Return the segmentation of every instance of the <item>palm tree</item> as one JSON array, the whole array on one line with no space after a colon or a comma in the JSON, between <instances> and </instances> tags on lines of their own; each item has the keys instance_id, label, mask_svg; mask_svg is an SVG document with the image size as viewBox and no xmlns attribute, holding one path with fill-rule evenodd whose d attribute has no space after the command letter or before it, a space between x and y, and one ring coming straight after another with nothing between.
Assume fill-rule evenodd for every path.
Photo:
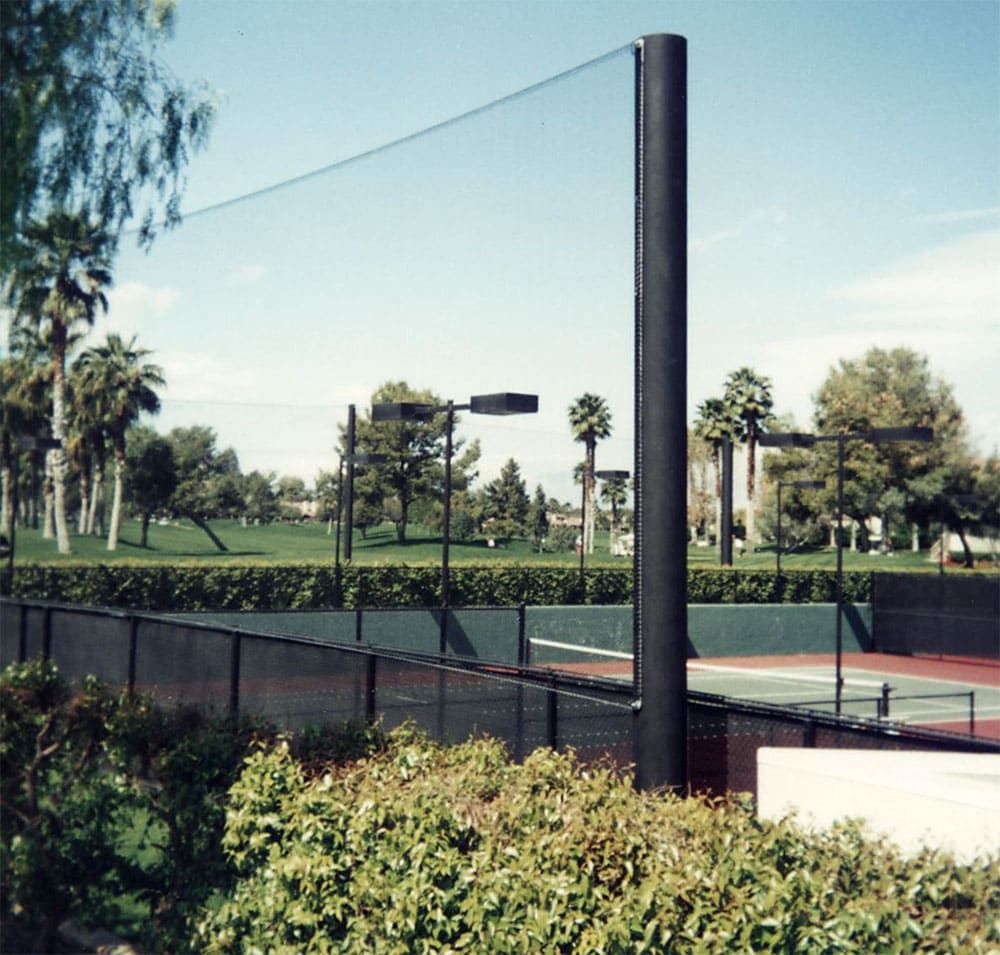
<instances>
[{"instance_id":1,"label":"palm tree","mask_svg":"<svg viewBox=\"0 0 1000 955\"><path fill-rule=\"evenodd\" d=\"M605 399L589 393L585 393L574 401L568 410L570 426L576 440L584 443L586 452L584 474L584 498L586 502L586 526L582 529L584 550L588 553L593 553L595 520L594 491L594 479L596 448L597 441L608 438L612 432L611 415Z\"/></svg>"},{"instance_id":2,"label":"palm tree","mask_svg":"<svg viewBox=\"0 0 1000 955\"><path fill-rule=\"evenodd\" d=\"M609 505L611 510L609 541L609 553L614 554L618 524L619 509L627 502L627 478L615 477L604 482L601 489L601 500Z\"/></svg>"},{"instance_id":3,"label":"palm tree","mask_svg":"<svg viewBox=\"0 0 1000 955\"><path fill-rule=\"evenodd\" d=\"M756 465L756 446L758 438L772 419L771 409L773 405L770 380L747 367L743 367L730 374L726 381L723 401L729 414L741 423L738 436L747 446L747 480L746 547L747 553L753 552L754 534L754 504Z\"/></svg>"},{"instance_id":4,"label":"palm tree","mask_svg":"<svg viewBox=\"0 0 1000 955\"><path fill-rule=\"evenodd\" d=\"M135 335L126 343L119 334L108 334L105 344L87 350L80 356L78 364L82 389L91 401L99 417L103 419L112 443L114 462L114 486L107 549L116 551L122 518L122 505L125 473L126 431L143 412L155 414L160 410L160 402L154 388L165 385L161 367L142 362L151 353L148 349L137 348Z\"/></svg>"},{"instance_id":5,"label":"palm tree","mask_svg":"<svg viewBox=\"0 0 1000 955\"><path fill-rule=\"evenodd\" d=\"M44 222L28 224L23 231L24 241L15 258L6 290L6 299L12 310L14 324L39 329L46 325L50 343L53 394L52 433L61 446L50 454L53 468L55 521L59 553L71 553L65 498L67 464L65 445L67 436L66 419L66 357L70 333L79 322L91 327L99 309L107 311L107 301L103 290L111 284L110 258L111 238L85 215L54 212Z\"/></svg>"},{"instance_id":6,"label":"palm tree","mask_svg":"<svg viewBox=\"0 0 1000 955\"><path fill-rule=\"evenodd\" d=\"M737 430L723 400L719 398L709 398L699 404L693 431L713 448L713 466L715 474L715 521L717 537L720 546L722 494L722 470L721 455L724 438L734 438Z\"/></svg>"}]
</instances>

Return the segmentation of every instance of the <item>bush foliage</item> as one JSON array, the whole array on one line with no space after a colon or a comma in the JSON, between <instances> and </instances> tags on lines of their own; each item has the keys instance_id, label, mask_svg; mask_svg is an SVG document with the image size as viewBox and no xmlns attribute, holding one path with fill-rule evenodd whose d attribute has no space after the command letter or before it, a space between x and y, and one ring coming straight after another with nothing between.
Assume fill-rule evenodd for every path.
<instances>
[{"instance_id":1,"label":"bush foliage","mask_svg":"<svg viewBox=\"0 0 1000 955\"><path fill-rule=\"evenodd\" d=\"M573 756L539 749L517 767L498 743L480 739L440 748L405 728L392 734L382 754L309 777L283 744L258 748L231 791L223 845L238 874L233 890L199 922L197 947L209 953L603 952L902 952L987 951L1000 937L993 915L1000 900L997 859L963 867L931 850L908 860L848 822L821 834L807 834L792 821L761 822L745 799L714 801L638 793L612 770L578 765Z\"/></svg>"},{"instance_id":2,"label":"bush foliage","mask_svg":"<svg viewBox=\"0 0 1000 955\"><path fill-rule=\"evenodd\" d=\"M190 920L213 894L230 889L235 873L222 848L226 792L237 778L252 741L276 740L274 727L216 717L191 709L161 710L144 698L114 694L91 678L74 690L51 664L35 661L8 667L0 678L0 793L3 809L0 867L3 907L0 920L5 927L29 929L36 952L56 951L55 934L60 923L70 917L86 925L113 929L151 951L179 953L188 949ZM318 760L355 758L378 744L377 730L350 725L312 729L293 738L292 751L305 767Z\"/></svg>"},{"instance_id":3,"label":"bush foliage","mask_svg":"<svg viewBox=\"0 0 1000 955\"><path fill-rule=\"evenodd\" d=\"M438 606L440 602L440 569L436 566L395 565L344 567L339 581L330 564L205 566L199 565L27 564L17 569L14 596L63 602L167 612L174 611L318 608L336 606ZM585 594L580 594L578 569L561 565L453 566L450 576L453 605L478 606L592 604L623 604L632 601L632 569L599 568L587 569ZM771 603L832 602L835 598L835 573L822 570L792 572L779 578L770 571L739 571L723 569L688 569L688 596L691 603ZM847 602L868 602L871 596L871 574L850 571L844 575L844 597Z\"/></svg>"}]
</instances>

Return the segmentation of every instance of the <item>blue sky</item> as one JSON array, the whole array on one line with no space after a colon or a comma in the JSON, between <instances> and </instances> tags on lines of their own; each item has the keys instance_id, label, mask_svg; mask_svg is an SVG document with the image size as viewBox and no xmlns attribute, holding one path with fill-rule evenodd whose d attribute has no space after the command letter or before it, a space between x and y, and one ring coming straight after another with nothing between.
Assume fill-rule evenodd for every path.
<instances>
[{"instance_id":1,"label":"blue sky","mask_svg":"<svg viewBox=\"0 0 1000 955\"><path fill-rule=\"evenodd\" d=\"M913 346L954 387L980 451L992 451L1000 431L1000 6L995 2L610 3L606 2L307 2L303 0L180 0L176 33L163 55L184 81L204 80L220 97L217 123L208 150L192 159L184 208L194 211L334 163L529 86L653 32L679 32L689 43L689 407L720 392L727 373L745 364L772 378L776 409L809 426L813 394L830 366L874 346ZM349 401L365 409L374 387L400 378L460 401L477 392L508 390L539 393L541 412L533 418L464 417L459 434L483 441L482 478L489 481L513 455L530 485L575 500L570 472L580 455L566 424L566 407L585 390L608 398L616 432L599 450L599 467L630 467L632 455L632 56L629 49L571 77L416 141L258 199L192 217L145 255L124 244L109 316L97 329L135 333L165 367L169 385L157 428L207 422L239 453L242 466L305 476L337 464L333 445Z\"/></svg>"}]
</instances>

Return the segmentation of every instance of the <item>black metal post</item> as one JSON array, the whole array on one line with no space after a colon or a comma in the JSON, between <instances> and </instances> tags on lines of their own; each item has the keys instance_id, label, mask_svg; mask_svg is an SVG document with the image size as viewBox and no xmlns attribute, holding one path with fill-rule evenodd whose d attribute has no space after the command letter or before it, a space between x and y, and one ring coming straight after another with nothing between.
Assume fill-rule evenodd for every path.
<instances>
[{"instance_id":1,"label":"black metal post","mask_svg":"<svg viewBox=\"0 0 1000 955\"><path fill-rule=\"evenodd\" d=\"M450 581L449 558L452 467L454 414L454 401L448 400L446 411L446 436L444 474L443 527L441 584L442 606L440 652L447 653L447 639L448 615L450 604Z\"/></svg>"},{"instance_id":2,"label":"black metal post","mask_svg":"<svg viewBox=\"0 0 1000 955\"><path fill-rule=\"evenodd\" d=\"M229 705L230 715L235 718L238 714L239 710L240 673L241 638L239 629L230 632L230 672Z\"/></svg>"},{"instance_id":3,"label":"black metal post","mask_svg":"<svg viewBox=\"0 0 1000 955\"><path fill-rule=\"evenodd\" d=\"M843 525L845 457L846 435L842 433L837 436L837 516L836 539L836 587L835 649L835 713L840 716L841 708L843 680L842 675L842 627L843 577Z\"/></svg>"},{"instance_id":4,"label":"black metal post","mask_svg":"<svg viewBox=\"0 0 1000 955\"><path fill-rule=\"evenodd\" d=\"M719 532L720 538L720 564L724 566L732 566L733 512L733 445L731 437L727 435L721 438L722 477L721 482L722 488L721 515Z\"/></svg>"},{"instance_id":5,"label":"black metal post","mask_svg":"<svg viewBox=\"0 0 1000 955\"><path fill-rule=\"evenodd\" d=\"M129 616L129 625L128 661L127 684L127 692L130 697L134 695L136 678L137 657L138 643L138 632L139 620L134 616Z\"/></svg>"},{"instance_id":6,"label":"black metal post","mask_svg":"<svg viewBox=\"0 0 1000 955\"><path fill-rule=\"evenodd\" d=\"M449 548L450 540L450 522L454 413L454 403L449 400L447 404L446 419L446 438L444 472L442 561L441 581L442 603L446 609L450 604Z\"/></svg>"},{"instance_id":7,"label":"black metal post","mask_svg":"<svg viewBox=\"0 0 1000 955\"><path fill-rule=\"evenodd\" d=\"M342 456L339 461L336 512L335 543L335 569L334 592L334 601L337 606L343 606L342 584L341 551L342 490L343 492L344 460Z\"/></svg>"},{"instance_id":8,"label":"black metal post","mask_svg":"<svg viewBox=\"0 0 1000 955\"><path fill-rule=\"evenodd\" d=\"M356 440L356 409L354 404L350 404L348 408L347 431L347 455L345 509L345 535L343 552L345 562L350 562L352 558L353 516L354 459Z\"/></svg>"},{"instance_id":9,"label":"black metal post","mask_svg":"<svg viewBox=\"0 0 1000 955\"><path fill-rule=\"evenodd\" d=\"M781 548L782 544L781 531L782 510L781 507L781 492L783 484L780 480L777 483L777 514L776 537L776 576L780 587L781 563Z\"/></svg>"},{"instance_id":10,"label":"black metal post","mask_svg":"<svg viewBox=\"0 0 1000 955\"><path fill-rule=\"evenodd\" d=\"M52 607L45 607L43 611L42 650L42 657L43 661L48 662L51 658L52 620Z\"/></svg>"},{"instance_id":11,"label":"black metal post","mask_svg":"<svg viewBox=\"0 0 1000 955\"><path fill-rule=\"evenodd\" d=\"M27 658L27 629L28 607L25 603L20 606L19 625L18 650L18 663L24 663Z\"/></svg>"},{"instance_id":12,"label":"black metal post","mask_svg":"<svg viewBox=\"0 0 1000 955\"><path fill-rule=\"evenodd\" d=\"M586 513L587 485L586 462L581 475L582 489L581 494L581 529L579 539L579 578L578 582L579 598L579 604L585 604L585 564L586 542Z\"/></svg>"},{"instance_id":13,"label":"black metal post","mask_svg":"<svg viewBox=\"0 0 1000 955\"><path fill-rule=\"evenodd\" d=\"M376 688L377 673L376 666L377 656L372 652L368 652L366 659L366 683L365 706L365 718L367 723L374 723L376 716Z\"/></svg>"},{"instance_id":14,"label":"black metal post","mask_svg":"<svg viewBox=\"0 0 1000 955\"><path fill-rule=\"evenodd\" d=\"M687 41L681 36L660 34L642 37L636 44L636 460L635 464L636 552L634 567L636 684L638 691L635 723L636 787L642 790L666 788L679 792L687 787L686 575L687 241Z\"/></svg>"}]
</instances>

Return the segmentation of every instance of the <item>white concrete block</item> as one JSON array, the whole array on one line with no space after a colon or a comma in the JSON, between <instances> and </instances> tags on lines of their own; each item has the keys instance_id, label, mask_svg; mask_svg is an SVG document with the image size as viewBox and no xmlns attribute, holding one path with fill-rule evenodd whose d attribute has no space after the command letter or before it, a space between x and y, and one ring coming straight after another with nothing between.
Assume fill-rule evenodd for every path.
<instances>
[{"instance_id":1,"label":"white concrete block","mask_svg":"<svg viewBox=\"0 0 1000 955\"><path fill-rule=\"evenodd\" d=\"M804 825L823 828L848 817L864 819L873 835L886 836L909 855L926 846L953 852L957 861L966 862L984 854L1000 852L1000 755L771 747L758 749L758 813L762 818L777 819L793 811Z\"/></svg>"}]
</instances>

